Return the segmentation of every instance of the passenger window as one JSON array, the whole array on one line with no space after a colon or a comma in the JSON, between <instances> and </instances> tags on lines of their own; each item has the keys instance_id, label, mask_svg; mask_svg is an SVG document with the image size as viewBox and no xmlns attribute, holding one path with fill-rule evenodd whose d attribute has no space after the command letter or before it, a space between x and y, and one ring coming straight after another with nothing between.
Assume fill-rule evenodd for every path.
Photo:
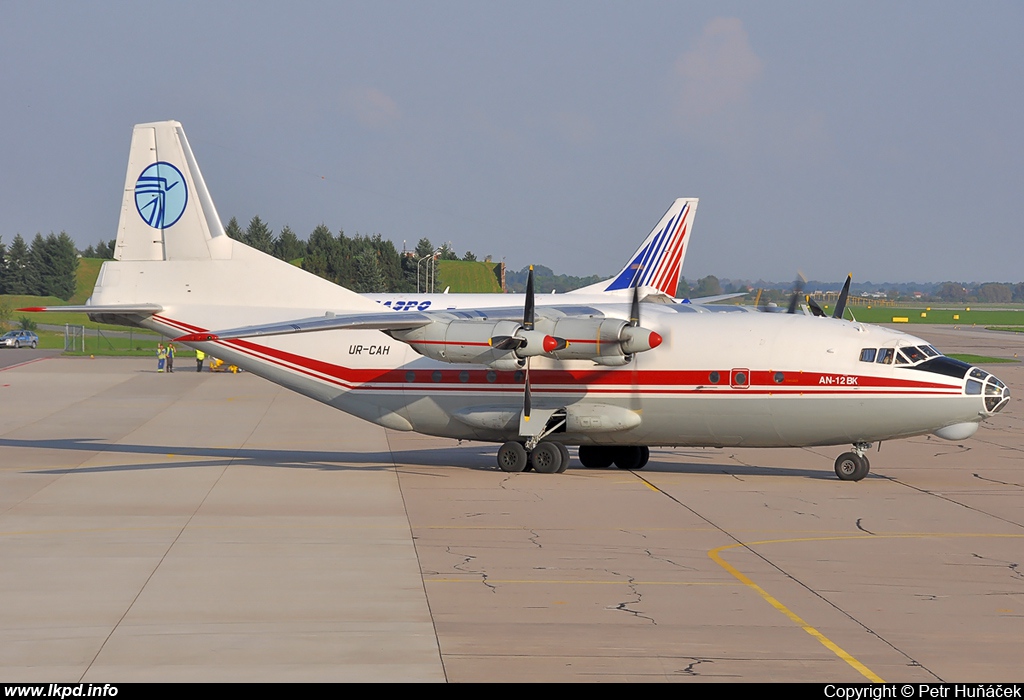
<instances>
[{"instance_id":1,"label":"passenger window","mask_svg":"<svg viewBox=\"0 0 1024 700\"><path fill-rule=\"evenodd\" d=\"M886 364L892 364L894 354L894 350L891 348L883 348L879 350L879 352L876 361L877 363Z\"/></svg>"},{"instance_id":2,"label":"passenger window","mask_svg":"<svg viewBox=\"0 0 1024 700\"><path fill-rule=\"evenodd\" d=\"M860 357L860 361L870 363L874 362L877 352L876 348L864 348L861 352Z\"/></svg>"}]
</instances>

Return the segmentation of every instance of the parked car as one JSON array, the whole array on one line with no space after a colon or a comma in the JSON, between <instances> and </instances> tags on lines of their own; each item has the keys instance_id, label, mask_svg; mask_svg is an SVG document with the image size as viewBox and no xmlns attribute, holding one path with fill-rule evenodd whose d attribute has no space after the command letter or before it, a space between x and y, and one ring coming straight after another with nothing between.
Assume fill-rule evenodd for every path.
<instances>
[{"instance_id":1,"label":"parked car","mask_svg":"<svg viewBox=\"0 0 1024 700\"><path fill-rule=\"evenodd\" d=\"M36 348L39 341L37 334L31 331L19 330L15 330L7 333L0 337L0 347L12 347L16 348L27 347Z\"/></svg>"}]
</instances>

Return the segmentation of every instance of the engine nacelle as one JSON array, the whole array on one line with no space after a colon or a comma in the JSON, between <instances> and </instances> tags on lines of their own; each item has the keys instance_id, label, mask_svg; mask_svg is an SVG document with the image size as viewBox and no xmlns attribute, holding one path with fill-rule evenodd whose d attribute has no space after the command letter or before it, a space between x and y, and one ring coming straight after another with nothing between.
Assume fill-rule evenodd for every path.
<instances>
[{"instance_id":1,"label":"engine nacelle","mask_svg":"<svg viewBox=\"0 0 1024 700\"><path fill-rule=\"evenodd\" d=\"M633 354L655 348L663 342L660 335L646 328L630 326L625 320L595 318L591 319L563 318L555 320L542 319L537 322L538 329L558 338L564 338L568 343L567 347L551 352L550 356L560 360L577 360L588 359L606 366L614 366L628 363Z\"/></svg>"},{"instance_id":2,"label":"engine nacelle","mask_svg":"<svg viewBox=\"0 0 1024 700\"><path fill-rule=\"evenodd\" d=\"M545 354L560 346L558 341L544 332L524 329L521 324L513 321L502 321L492 322L456 319L449 321L438 321L422 327L405 331L393 331L391 336L408 344L421 355L437 360L450 363L484 364L498 370L515 370L523 366L523 358ZM499 339L506 341L503 345Z\"/></svg>"}]
</instances>

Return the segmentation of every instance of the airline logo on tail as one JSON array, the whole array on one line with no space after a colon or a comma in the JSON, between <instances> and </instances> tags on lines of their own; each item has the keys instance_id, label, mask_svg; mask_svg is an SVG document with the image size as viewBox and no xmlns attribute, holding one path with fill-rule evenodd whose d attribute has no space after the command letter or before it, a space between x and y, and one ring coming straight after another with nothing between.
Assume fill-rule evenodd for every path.
<instances>
[{"instance_id":1,"label":"airline logo on tail","mask_svg":"<svg viewBox=\"0 0 1024 700\"><path fill-rule=\"evenodd\" d=\"M631 261L607 287L606 291L628 289L632 287L652 286L669 295L674 295L679 281L682 257L686 246L686 239L696 201L685 201L678 212L670 211L662 221L661 227L656 229Z\"/></svg>"},{"instance_id":2,"label":"airline logo on tail","mask_svg":"<svg viewBox=\"0 0 1024 700\"><path fill-rule=\"evenodd\" d=\"M135 201L138 212L148 226L159 229L168 228L177 222L185 211L188 199L188 189L181 171L171 163L160 161L148 166L140 175L135 186Z\"/></svg>"}]
</instances>

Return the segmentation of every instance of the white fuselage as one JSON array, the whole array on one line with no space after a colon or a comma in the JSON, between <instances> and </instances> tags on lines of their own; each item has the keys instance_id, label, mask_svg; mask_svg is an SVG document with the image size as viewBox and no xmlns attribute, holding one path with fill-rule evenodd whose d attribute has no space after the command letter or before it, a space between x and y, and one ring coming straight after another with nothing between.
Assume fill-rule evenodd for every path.
<instances>
[{"instance_id":1,"label":"white fuselage","mask_svg":"<svg viewBox=\"0 0 1024 700\"><path fill-rule=\"evenodd\" d=\"M664 337L663 344L620 367L599 366L589 361L560 362L543 357L533 357L530 374L535 408L564 408L578 419L550 438L571 444L802 446L868 442L933 432L947 426L980 421L986 414L982 396L965 394L965 379L898 365L859 361L862 349L928 345L924 340L882 327L798 314L708 313L682 305L642 304L643 325ZM524 388L523 372L490 370L487 366L446 364L420 356L410 346L379 331L335 330L194 344L208 353L332 406L387 427L461 439L503 441L516 438ZM93 302L118 303L119 298L103 298L103 281L116 275L119 289L130 288L133 277L146 282L148 298L159 299L165 310L141 323L170 337L203 330L263 324L345 310L355 295L307 274L283 293L273 282L248 289L241 299L232 278L246 270L243 260L205 262L107 262ZM624 319L629 316L629 304L573 305L573 313ZM640 418L636 425L614 425L626 412ZM366 311L380 306L364 299ZM333 289L346 295L332 301ZM513 312L493 316L516 318Z\"/></svg>"}]
</instances>

